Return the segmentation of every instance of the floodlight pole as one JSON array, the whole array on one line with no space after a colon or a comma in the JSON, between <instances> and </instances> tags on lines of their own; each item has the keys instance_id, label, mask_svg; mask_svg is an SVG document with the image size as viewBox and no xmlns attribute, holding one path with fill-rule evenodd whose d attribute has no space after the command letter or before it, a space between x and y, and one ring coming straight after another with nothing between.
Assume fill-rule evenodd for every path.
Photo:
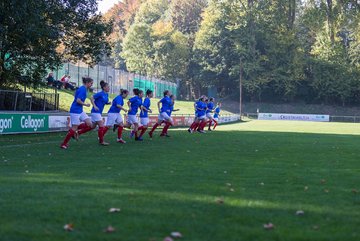
<instances>
[{"instance_id":1,"label":"floodlight pole","mask_svg":"<svg viewBox=\"0 0 360 241\"><path fill-rule=\"evenodd\" d=\"M239 87L239 107L240 119L241 121L242 111L242 82L243 72L243 68L242 57L240 57L240 72Z\"/></svg>"}]
</instances>

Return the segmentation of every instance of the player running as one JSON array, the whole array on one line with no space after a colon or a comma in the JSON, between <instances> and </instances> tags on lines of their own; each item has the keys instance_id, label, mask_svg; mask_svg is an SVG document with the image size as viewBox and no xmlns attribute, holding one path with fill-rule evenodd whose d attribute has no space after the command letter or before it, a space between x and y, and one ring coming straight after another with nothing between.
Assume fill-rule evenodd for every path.
<instances>
[{"instance_id":1,"label":"player running","mask_svg":"<svg viewBox=\"0 0 360 241\"><path fill-rule=\"evenodd\" d=\"M108 146L110 144L104 141L104 137L106 133L109 128L105 127L103 118L102 117L102 113L104 108L106 104L110 104L108 92L109 92L110 88L109 84L102 80L100 84L102 91L99 92L95 94L91 97L91 100L93 107L91 111L91 118L93 123L93 127L94 129L97 125L99 127L98 130L98 134L99 144L104 146Z\"/></svg>"},{"instance_id":2,"label":"player running","mask_svg":"<svg viewBox=\"0 0 360 241\"><path fill-rule=\"evenodd\" d=\"M218 124L220 114L221 108L221 104L222 106L221 102L218 102L217 105L216 109L215 107L215 112L213 122L215 123L213 129L214 131L215 129ZM209 128L211 127L211 123L210 122Z\"/></svg>"},{"instance_id":3,"label":"player running","mask_svg":"<svg viewBox=\"0 0 360 241\"><path fill-rule=\"evenodd\" d=\"M127 90L121 89L119 95L112 101L112 105L109 110L106 125L107 129L113 127L113 131L115 132L117 128L118 131L117 136L117 142L123 144L127 143L122 139L122 134L124 126L123 119L121 113L120 113L122 109L124 112L128 112L127 111L124 107L124 100L128 95L129 91Z\"/></svg>"},{"instance_id":4,"label":"player running","mask_svg":"<svg viewBox=\"0 0 360 241\"><path fill-rule=\"evenodd\" d=\"M78 138L79 133L81 130L83 134L84 133L92 129L92 125L90 117L83 111L83 106L90 107L90 104L86 103L85 102L87 95L87 90L91 87L93 83L93 79L87 77L83 77L83 84L80 88L76 90L73 103L70 108L70 112L71 128L68 132L65 138L60 146L63 150L68 148L68 143L72 137ZM82 123L80 126L81 121L86 123Z\"/></svg>"},{"instance_id":5,"label":"player running","mask_svg":"<svg viewBox=\"0 0 360 241\"><path fill-rule=\"evenodd\" d=\"M172 113L172 112L179 111L179 109L174 109L175 101L175 97L176 99L175 95L172 95L170 96L172 103L168 112L169 117L171 117ZM161 136L163 136L170 137L167 132L170 126L172 126L168 123L170 122L166 122L166 124L162 131Z\"/></svg>"},{"instance_id":6,"label":"player running","mask_svg":"<svg viewBox=\"0 0 360 241\"><path fill-rule=\"evenodd\" d=\"M135 135L135 139L139 141L143 141L143 138L142 138L147 129L148 129L149 119L148 113L152 113L152 111L150 108L151 104L151 100L150 100L153 96L153 91L151 90L147 90L146 93L146 97L141 107L140 117L140 121L141 125L138 129L140 132L140 133L139 137L136 131Z\"/></svg>"},{"instance_id":7,"label":"player running","mask_svg":"<svg viewBox=\"0 0 360 241\"><path fill-rule=\"evenodd\" d=\"M201 124L203 124L206 120L206 113L207 105L205 102L206 96L201 96L198 101L194 104L195 110L195 117L194 121L188 130L189 133L191 133L196 130L198 130L199 133L205 133L204 131L200 129Z\"/></svg>"},{"instance_id":8,"label":"player running","mask_svg":"<svg viewBox=\"0 0 360 241\"><path fill-rule=\"evenodd\" d=\"M210 127L213 120L213 114L212 114L214 111L215 107L214 103L214 99L212 96L210 99L209 97L209 102L207 104L206 117L208 120L205 124L205 125L202 129L206 126L207 123L209 123L209 126L208 130L211 131L211 128Z\"/></svg>"},{"instance_id":9,"label":"player running","mask_svg":"<svg viewBox=\"0 0 360 241\"><path fill-rule=\"evenodd\" d=\"M159 112L158 121L153 127L151 131L149 133L150 138L152 138L153 134L153 133L158 126L165 122L165 123L169 123L170 125L168 128L172 125L173 125L173 121L171 117L168 114L172 104L172 101L170 97L171 96L171 92L169 90L165 90L163 94L165 96L157 103ZM162 134L159 136L167 136ZM160 105L161 103L161 107L160 109Z\"/></svg>"},{"instance_id":10,"label":"player running","mask_svg":"<svg viewBox=\"0 0 360 241\"><path fill-rule=\"evenodd\" d=\"M138 120L136 115L138 111L141 107L142 105L143 91L136 88L134 89L133 90L134 95L132 98L131 97L127 103L129 107L129 110L127 120L126 127L131 128L132 124L133 126L133 130L131 131L130 138L132 138L138 130L139 126ZM134 139L137 140L139 139Z\"/></svg>"}]
</instances>

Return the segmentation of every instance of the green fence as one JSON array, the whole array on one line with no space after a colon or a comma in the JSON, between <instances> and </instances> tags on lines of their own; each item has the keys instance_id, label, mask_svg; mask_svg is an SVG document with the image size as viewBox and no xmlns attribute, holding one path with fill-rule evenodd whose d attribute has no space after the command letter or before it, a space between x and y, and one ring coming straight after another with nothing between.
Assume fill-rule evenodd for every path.
<instances>
[{"instance_id":1,"label":"green fence","mask_svg":"<svg viewBox=\"0 0 360 241\"><path fill-rule=\"evenodd\" d=\"M167 90L171 91L172 94L177 95L177 87L174 83L166 82L152 82L151 80L138 78L134 78L134 83L133 87L136 88L138 88L144 91L145 92L149 89L154 91L155 93L155 97L159 98L163 97L163 93L166 89Z\"/></svg>"},{"instance_id":2,"label":"green fence","mask_svg":"<svg viewBox=\"0 0 360 241\"><path fill-rule=\"evenodd\" d=\"M127 89L131 91L133 87L134 88L138 88L144 91L150 89L154 91L155 97L162 97L164 90L170 90L173 94L177 95L177 84L171 81L163 80L154 77L148 76L144 76L116 69L111 66L96 65L91 67L83 63L72 64L70 63L64 63L61 67L54 71L54 76L58 81L65 74L71 76L70 81L71 82L78 86L81 85L81 78L84 76L88 76L94 79L93 88L100 90L100 81L103 80L110 84L110 93L119 93L120 89Z\"/></svg>"}]
</instances>

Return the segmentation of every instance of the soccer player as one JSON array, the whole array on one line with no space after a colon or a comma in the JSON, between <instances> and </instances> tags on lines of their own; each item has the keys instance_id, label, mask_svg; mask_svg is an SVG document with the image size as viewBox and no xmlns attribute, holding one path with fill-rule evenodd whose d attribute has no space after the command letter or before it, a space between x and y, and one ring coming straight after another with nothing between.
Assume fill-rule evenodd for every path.
<instances>
[{"instance_id":1,"label":"soccer player","mask_svg":"<svg viewBox=\"0 0 360 241\"><path fill-rule=\"evenodd\" d=\"M171 117L172 112L179 111L179 109L174 109L175 101L176 98L175 95L172 95L170 96L172 103L170 107L170 108L167 113L168 113L169 117ZM162 131L161 136L163 136L170 137L167 132L170 126L169 122L166 122L166 124Z\"/></svg>"},{"instance_id":2,"label":"soccer player","mask_svg":"<svg viewBox=\"0 0 360 241\"><path fill-rule=\"evenodd\" d=\"M129 107L129 110L127 120L126 127L131 128L131 125L133 125L133 130L131 131L130 138L132 138L138 130L139 126L138 120L136 115L138 111L141 107L142 105L143 91L138 89L139 88L134 88L136 89L133 89L134 96L132 98L131 97L127 103ZM139 139L134 139L137 140Z\"/></svg>"},{"instance_id":3,"label":"soccer player","mask_svg":"<svg viewBox=\"0 0 360 241\"><path fill-rule=\"evenodd\" d=\"M163 94L165 96L157 103L159 112L158 121L153 127L151 131L149 133L150 138L152 138L152 135L156 128L162 124L163 122L167 123L166 122L170 124L170 125L168 128L172 125L173 125L173 121L171 117L169 116L167 112L169 111L172 104L172 101L170 97L171 96L171 92L169 90L165 90ZM159 136L167 136L162 134ZM161 107L160 109L160 105L161 103Z\"/></svg>"},{"instance_id":4,"label":"soccer player","mask_svg":"<svg viewBox=\"0 0 360 241\"><path fill-rule=\"evenodd\" d=\"M221 106L221 102L218 102L217 105L216 109L215 107L215 112L213 121L215 122L213 129L214 131L215 129L218 124L219 116L220 116ZM210 129L211 124L211 122L209 127Z\"/></svg>"},{"instance_id":5,"label":"soccer player","mask_svg":"<svg viewBox=\"0 0 360 241\"><path fill-rule=\"evenodd\" d=\"M108 116L106 124L107 129L111 128L113 125L113 130L114 132L117 128L118 129L117 138L117 142L123 144L127 143L122 139L122 134L124 126L123 119L120 113L122 109L124 112L128 112L127 111L124 107L124 100L128 95L129 91L121 88L120 93L117 97L116 96L112 102L112 106L110 108L108 112Z\"/></svg>"},{"instance_id":6,"label":"soccer player","mask_svg":"<svg viewBox=\"0 0 360 241\"><path fill-rule=\"evenodd\" d=\"M87 95L87 90L91 87L93 83L93 79L84 76L83 80L83 84L77 91L76 89L74 100L70 108L70 118L72 127L68 132L65 138L60 146L63 150L68 148L68 143L72 137L78 138L79 133L77 131L83 130L83 133L87 132L87 131L92 129L92 125L90 117L83 111L83 106L90 107L90 104L86 103L85 102ZM85 122L81 127L80 123Z\"/></svg>"},{"instance_id":7,"label":"soccer player","mask_svg":"<svg viewBox=\"0 0 360 241\"><path fill-rule=\"evenodd\" d=\"M213 121L215 122L217 121L214 121L213 114L211 113L213 113L215 108L214 103L214 99L212 96L210 99L209 97L209 102L207 104L206 116L208 120L207 123L209 123L209 127L208 130L211 131L211 128L210 128ZM206 122L205 124L204 128L206 126Z\"/></svg>"},{"instance_id":8,"label":"soccer player","mask_svg":"<svg viewBox=\"0 0 360 241\"><path fill-rule=\"evenodd\" d=\"M110 88L109 84L102 80L100 84L102 91L99 92L95 94L91 97L91 100L93 107L91 111L91 117L93 124L93 128L95 128L97 124L98 128L98 134L99 144L104 146L108 146L110 144L104 141L104 137L108 129L104 124L103 117L102 119L102 114L104 107L106 104L110 104L109 101L109 97L108 93L110 89Z\"/></svg>"},{"instance_id":9,"label":"soccer player","mask_svg":"<svg viewBox=\"0 0 360 241\"><path fill-rule=\"evenodd\" d=\"M146 97L143 102L143 105L141 106L140 119L141 126L137 129L140 131L140 135L138 137L136 132L135 134L135 139L139 141L142 141L143 139L142 137L148 128L149 120L148 113L152 113L152 110L150 109L151 101L150 99L153 97L153 91L151 90L147 90L146 93Z\"/></svg>"},{"instance_id":10,"label":"soccer player","mask_svg":"<svg viewBox=\"0 0 360 241\"><path fill-rule=\"evenodd\" d=\"M207 104L205 103L206 97L207 96L201 96L194 106L195 106L195 117L194 121L188 130L189 133L191 133L195 130L197 129L199 133L205 133L203 130L199 129L201 126L206 120L206 114Z\"/></svg>"}]
</instances>

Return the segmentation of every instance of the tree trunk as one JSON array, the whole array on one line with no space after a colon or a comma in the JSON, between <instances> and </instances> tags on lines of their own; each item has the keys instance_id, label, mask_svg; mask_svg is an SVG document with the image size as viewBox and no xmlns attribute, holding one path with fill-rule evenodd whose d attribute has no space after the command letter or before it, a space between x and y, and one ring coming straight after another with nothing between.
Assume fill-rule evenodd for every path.
<instances>
[{"instance_id":1,"label":"tree trunk","mask_svg":"<svg viewBox=\"0 0 360 241\"><path fill-rule=\"evenodd\" d=\"M255 56L255 47L256 43L255 38L255 28L253 12L254 4L254 0L248 0L248 24L250 37L250 41L249 45L251 52L251 58L254 58Z\"/></svg>"},{"instance_id":2,"label":"tree trunk","mask_svg":"<svg viewBox=\"0 0 360 241\"><path fill-rule=\"evenodd\" d=\"M333 5L333 1L331 0L327 0L327 19L329 31L330 39L332 44L336 43L335 42L334 24L334 20Z\"/></svg>"},{"instance_id":3,"label":"tree trunk","mask_svg":"<svg viewBox=\"0 0 360 241\"><path fill-rule=\"evenodd\" d=\"M296 10L296 0L288 0L288 29L293 29L294 24L295 20Z\"/></svg>"}]
</instances>

